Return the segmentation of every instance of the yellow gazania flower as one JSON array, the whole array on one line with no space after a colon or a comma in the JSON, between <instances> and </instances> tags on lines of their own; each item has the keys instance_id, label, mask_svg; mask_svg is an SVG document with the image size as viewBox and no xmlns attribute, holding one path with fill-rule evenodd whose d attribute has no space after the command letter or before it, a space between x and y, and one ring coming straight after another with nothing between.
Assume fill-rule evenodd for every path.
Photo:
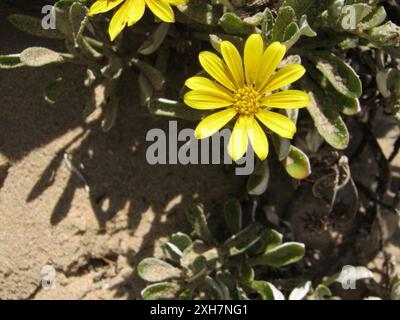
<instances>
[{"instance_id":1,"label":"yellow gazania flower","mask_svg":"<svg viewBox=\"0 0 400 320\"><path fill-rule=\"evenodd\" d=\"M145 11L145 5L147 5L154 14L161 20L168 23L172 23L175 22L174 13L170 5L178 5L185 4L188 0L97 0L91 7L88 14L90 16L107 12L122 4L122 5L114 15L110 23L109 32L112 41L117 37L126 26L131 26L141 19Z\"/></svg>"},{"instance_id":2,"label":"yellow gazania flower","mask_svg":"<svg viewBox=\"0 0 400 320\"><path fill-rule=\"evenodd\" d=\"M221 45L221 52L223 60L214 53L206 51L199 54L199 61L206 72L216 80L216 82L207 78L197 76L189 78L184 84L192 90L185 94L184 101L187 105L195 109L205 110L224 109L207 117L200 122L195 131L196 138L201 139L211 136L233 119L237 118L228 146L228 152L234 161L240 159L246 152L249 140L257 156L263 160L267 157L269 150L268 140L257 119L272 131L285 138L292 139L296 131L296 127L294 123L282 114L270 111L269 108L285 108L289 109L306 107L311 102L308 94L302 91L290 90L270 93L287 86L301 78L305 72L304 67L298 64L288 65L275 72L286 52L286 47L278 42L272 43L264 52L264 45L261 36L253 33L247 40L245 45L243 63L241 56L235 46L230 41L223 41Z\"/></svg>"}]
</instances>

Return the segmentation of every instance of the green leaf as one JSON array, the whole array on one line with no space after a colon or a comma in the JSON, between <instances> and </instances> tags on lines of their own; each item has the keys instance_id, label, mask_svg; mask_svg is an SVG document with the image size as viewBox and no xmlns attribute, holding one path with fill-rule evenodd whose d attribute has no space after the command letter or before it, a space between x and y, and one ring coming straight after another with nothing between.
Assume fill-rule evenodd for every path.
<instances>
[{"instance_id":1,"label":"green leaf","mask_svg":"<svg viewBox=\"0 0 400 320\"><path fill-rule=\"evenodd\" d=\"M84 5L78 2L75 2L70 6L69 11L69 19L74 37L76 39L80 37L84 30L84 22L87 16L88 10Z\"/></svg>"},{"instance_id":2,"label":"green leaf","mask_svg":"<svg viewBox=\"0 0 400 320\"><path fill-rule=\"evenodd\" d=\"M25 65L31 67L41 67L49 64L62 63L64 62L64 58L61 54L49 49L41 47L32 47L23 51L20 56L21 62Z\"/></svg>"},{"instance_id":3,"label":"green leaf","mask_svg":"<svg viewBox=\"0 0 400 320\"><path fill-rule=\"evenodd\" d=\"M251 259L250 262L252 266L265 265L276 268L282 267L296 262L302 259L305 252L305 248L304 244L300 243L292 242L288 242L276 247L264 254L260 256Z\"/></svg>"},{"instance_id":4,"label":"green leaf","mask_svg":"<svg viewBox=\"0 0 400 320\"><path fill-rule=\"evenodd\" d=\"M114 127L117 117L119 106L120 101L119 98L115 92L110 96L110 98L104 101L105 105L102 105L103 111L102 115L103 119L101 124L103 132L108 132Z\"/></svg>"},{"instance_id":5,"label":"green leaf","mask_svg":"<svg viewBox=\"0 0 400 320\"><path fill-rule=\"evenodd\" d=\"M157 116L175 118L189 120L200 120L211 113L207 111L196 110L189 107L184 104L177 101L163 98L156 98L154 99L150 99L147 104L150 113Z\"/></svg>"},{"instance_id":6,"label":"green leaf","mask_svg":"<svg viewBox=\"0 0 400 320\"><path fill-rule=\"evenodd\" d=\"M201 206L197 205L198 206L193 206L188 208L186 211L186 216L194 231L198 236L204 240L209 243L213 243L215 241L214 240L209 229L205 214L203 209Z\"/></svg>"},{"instance_id":7,"label":"green leaf","mask_svg":"<svg viewBox=\"0 0 400 320\"><path fill-rule=\"evenodd\" d=\"M173 261L179 263L183 255L183 253L177 246L170 242L166 242L161 245L161 247L162 251L165 258L165 259Z\"/></svg>"},{"instance_id":8,"label":"green leaf","mask_svg":"<svg viewBox=\"0 0 400 320\"><path fill-rule=\"evenodd\" d=\"M156 91L160 91L163 87L165 83L165 80L161 72L149 64L141 60L135 59L133 59L132 62L147 78L151 83Z\"/></svg>"},{"instance_id":9,"label":"green leaf","mask_svg":"<svg viewBox=\"0 0 400 320\"><path fill-rule=\"evenodd\" d=\"M171 236L170 242L172 243L179 248L182 252L192 244L192 239L187 235L181 232L177 232Z\"/></svg>"},{"instance_id":10,"label":"green leaf","mask_svg":"<svg viewBox=\"0 0 400 320\"><path fill-rule=\"evenodd\" d=\"M45 89L45 99L48 103L53 104L57 103L60 99L61 100L65 93L65 86L67 85L66 81L62 78L60 77L48 85Z\"/></svg>"},{"instance_id":11,"label":"green leaf","mask_svg":"<svg viewBox=\"0 0 400 320\"><path fill-rule=\"evenodd\" d=\"M360 28L365 31L369 30L382 24L386 19L387 15L386 11L384 7L378 7L366 17L365 18L360 25Z\"/></svg>"},{"instance_id":12,"label":"green leaf","mask_svg":"<svg viewBox=\"0 0 400 320\"><path fill-rule=\"evenodd\" d=\"M178 284L169 282L164 282L160 283L157 283L146 287L141 293L142 296L144 300L153 300L170 299L174 299L178 294L181 290L181 288Z\"/></svg>"},{"instance_id":13,"label":"green leaf","mask_svg":"<svg viewBox=\"0 0 400 320\"><path fill-rule=\"evenodd\" d=\"M297 17L301 17L306 13L310 20L314 24L320 17L323 12L331 5L332 5L335 0L285 0L282 6L291 6L295 13Z\"/></svg>"},{"instance_id":14,"label":"green leaf","mask_svg":"<svg viewBox=\"0 0 400 320\"><path fill-rule=\"evenodd\" d=\"M264 10L263 15L264 15L263 20L261 24L262 34L264 40L267 44L271 42L272 32L273 30L274 18L271 10L268 7Z\"/></svg>"},{"instance_id":15,"label":"green leaf","mask_svg":"<svg viewBox=\"0 0 400 320\"><path fill-rule=\"evenodd\" d=\"M138 50L138 52L144 55L149 55L157 51L164 41L168 33L170 27L170 23L161 23L149 38L142 44Z\"/></svg>"},{"instance_id":16,"label":"green leaf","mask_svg":"<svg viewBox=\"0 0 400 320\"><path fill-rule=\"evenodd\" d=\"M268 162L266 159L265 161L261 161L257 164L255 169L253 173L249 178L247 184L247 192L251 195L257 196L261 195L267 190L269 179L269 169Z\"/></svg>"},{"instance_id":17,"label":"green leaf","mask_svg":"<svg viewBox=\"0 0 400 320\"><path fill-rule=\"evenodd\" d=\"M221 8L212 5L203 0L189 0L186 4L177 6L178 10L185 15L189 19L188 24L190 24L190 19L198 23L209 26L217 26L219 21L219 17L221 16Z\"/></svg>"},{"instance_id":18,"label":"green leaf","mask_svg":"<svg viewBox=\"0 0 400 320\"><path fill-rule=\"evenodd\" d=\"M315 300L329 300L331 296L332 298L332 293L330 289L326 286L321 284L319 285L318 285L314 292L313 296Z\"/></svg>"},{"instance_id":19,"label":"green leaf","mask_svg":"<svg viewBox=\"0 0 400 320\"><path fill-rule=\"evenodd\" d=\"M296 21L296 15L292 7L287 6L283 6L279 8L278 14L273 28L272 35L272 41L278 41L282 42L284 41L285 31L286 29L291 23Z\"/></svg>"},{"instance_id":20,"label":"green leaf","mask_svg":"<svg viewBox=\"0 0 400 320\"><path fill-rule=\"evenodd\" d=\"M235 198L232 198L227 201L226 202L224 208L224 215L226 224L231 233L231 234L235 234L239 232L242 228L242 210L240 202Z\"/></svg>"},{"instance_id":21,"label":"green leaf","mask_svg":"<svg viewBox=\"0 0 400 320\"><path fill-rule=\"evenodd\" d=\"M303 283L292 290L292 291L289 296L289 300L303 300L311 290L311 281L306 281L308 282Z\"/></svg>"},{"instance_id":22,"label":"green leaf","mask_svg":"<svg viewBox=\"0 0 400 320\"><path fill-rule=\"evenodd\" d=\"M302 81L303 88L309 93L311 100L310 106L307 109L314 121L315 126L320 134L325 140L328 143L333 147L340 150L344 149L348 146L349 140L349 133L344 122L340 116L339 112L335 107L335 103L330 101L329 97L316 85L309 81Z\"/></svg>"},{"instance_id":23,"label":"green leaf","mask_svg":"<svg viewBox=\"0 0 400 320\"><path fill-rule=\"evenodd\" d=\"M173 278L177 278L181 276L181 269L176 268L164 261L154 258L146 258L139 263L137 267L138 273L141 278L147 281L152 282L158 282L171 279Z\"/></svg>"},{"instance_id":24,"label":"green leaf","mask_svg":"<svg viewBox=\"0 0 400 320\"><path fill-rule=\"evenodd\" d=\"M272 284L268 282L264 281L253 281L251 287L255 290L260 294L263 300L285 300L284 295Z\"/></svg>"},{"instance_id":25,"label":"green leaf","mask_svg":"<svg viewBox=\"0 0 400 320\"><path fill-rule=\"evenodd\" d=\"M311 167L310 162L306 154L295 146L291 146L290 151L288 156L284 162L284 166L287 172L292 178L300 180L307 178L311 173Z\"/></svg>"},{"instance_id":26,"label":"green leaf","mask_svg":"<svg viewBox=\"0 0 400 320\"><path fill-rule=\"evenodd\" d=\"M195 240L189 247L184 250L183 255L181 261L181 265L185 267L190 267L194 262L197 257L201 256L205 257L208 263L214 263L218 258L218 253L217 249L207 247L204 242L203 242L199 240Z\"/></svg>"},{"instance_id":27,"label":"green leaf","mask_svg":"<svg viewBox=\"0 0 400 320\"><path fill-rule=\"evenodd\" d=\"M346 96L350 98L357 98L361 96L362 92L362 85L360 80L357 74L353 69L334 54L326 51L313 51L312 54L308 54L307 57L316 64L317 69L324 75L337 91Z\"/></svg>"},{"instance_id":28,"label":"green leaf","mask_svg":"<svg viewBox=\"0 0 400 320\"><path fill-rule=\"evenodd\" d=\"M24 66L20 59L20 54L13 54L11 55L0 55L0 69L12 69Z\"/></svg>"},{"instance_id":29,"label":"green leaf","mask_svg":"<svg viewBox=\"0 0 400 320\"><path fill-rule=\"evenodd\" d=\"M382 25L371 29L370 29L368 33L370 41L375 45L381 47L389 47L391 46L396 47L400 47L400 27L390 21Z\"/></svg>"},{"instance_id":30,"label":"green leaf","mask_svg":"<svg viewBox=\"0 0 400 320\"><path fill-rule=\"evenodd\" d=\"M232 12L226 12L220 19L220 24L224 31L230 34L249 34L253 32L254 32L254 27L252 24L248 24L242 20L239 16Z\"/></svg>"},{"instance_id":31,"label":"green leaf","mask_svg":"<svg viewBox=\"0 0 400 320\"><path fill-rule=\"evenodd\" d=\"M254 280L255 272L253 268L247 262L243 262L245 263L242 263L240 268L239 275L241 279L242 280L249 284L253 282Z\"/></svg>"},{"instance_id":32,"label":"green leaf","mask_svg":"<svg viewBox=\"0 0 400 320\"><path fill-rule=\"evenodd\" d=\"M7 19L13 26L22 31L30 34L36 36L45 38L56 39L64 39L64 36L56 29L51 29L45 30L42 26L42 20L37 18L26 15L20 14L13 14L9 16L8 15Z\"/></svg>"},{"instance_id":33,"label":"green leaf","mask_svg":"<svg viewBox=\"0 0 400 320\"><path fill-rule=\"evenodd\" d=\"M394 282L391 288L390 297L391 300L400 300L400 280L398 280Z\"/></svg>"},{"instance_id":34,"label":"green leaf","mask_svg":"<svg viewBox=\"0 0 400 320\"><path fill-rule=\"evenodd\" d=\"M334 275L329 277L323 281L323 285L329 286L333 283L335 282L339 283L343 285L354 283L359 280L364 279L373 278L373 275L371 271L365 267L361 266L354 267L352 266L345 266L340 272Z\"/></svg>"}]
</instances>

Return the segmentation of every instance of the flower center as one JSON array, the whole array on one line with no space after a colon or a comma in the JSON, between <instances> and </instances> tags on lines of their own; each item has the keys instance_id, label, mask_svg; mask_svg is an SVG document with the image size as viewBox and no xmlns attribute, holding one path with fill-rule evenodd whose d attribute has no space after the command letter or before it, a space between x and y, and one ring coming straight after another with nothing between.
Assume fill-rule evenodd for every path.
<instances>
[{"instance_id":1,"label":"flower center","mask_svg":"<svg viewBox=\"0 0 400 320\"><path fill-rule=\"evenodd\" d=\"M262 96L255 90L251 87L247 86L237 90L234 94L234 102L233 106L240 115L252 115L258 112L261 108L260 101Z\"/></svg>"}]
</instances>

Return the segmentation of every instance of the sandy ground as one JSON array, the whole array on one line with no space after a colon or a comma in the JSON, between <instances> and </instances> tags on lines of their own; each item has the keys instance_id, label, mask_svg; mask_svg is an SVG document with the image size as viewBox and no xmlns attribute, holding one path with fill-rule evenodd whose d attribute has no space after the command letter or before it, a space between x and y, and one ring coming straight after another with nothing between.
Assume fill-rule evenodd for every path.
<instances>
[{"instance_id":1,"label":"sandy ground","mask_svg":"<svg viewBox=\"0 0 400 320\"><path fill-rule=\"evenodd\" d=\"M154 119L139 105L137 95L130 96L121 108L116 128L107 134L101 132L99 119L95 118L85 125L82 117L86 93L82 83L85 71L75 66L67 65L33 69L0 71L0 101L1 115L0 138L0 299L138 299L145 283L136 276L135 267L143 257L160 254L160 245L173 231L190 231L184 217L184 210L190 204L201 201L209 210L218 209L218 205L230 196L239 194L244 188L244 181L222 166L150 166L145 159L146 146L145 135L152 128L168 128L167 119ZM4 12L0 12L0 54L18 52L27 47L37 45L58 46L53 42L49 43L16 31L4 21ZM368 266L379 271L377 276L387 267L389 261L400 273L400 232L395 230L399 222L391 216L382 223L394 237ZM44 86L62 75L67 75L77 80L64 102L51 106L44 101L42 93ZM399 128L391 123L392 129L381 134L379 141L387 155L391 153L393 142L399 134ZM54 289L44 290L42 268L49 265L56 269L56 285ZM78 175L70 170L64 159L65 154L69 155L72 163L84 176L89 187L87 191ZM400 174L400 155L393 162L395 177L398 181ZM182 123L181 127L193 127L193 123Z\"/></svg>"},{"instance_id":2,"label":"sandy ground","mask_svg":"<svg viewBox=\"0 0 400 320\"><path fill-rule=\"evenodd\" d=\"M144 284L135 274L135 265L144 257L160 253L159 246L172 232L189 230L183 214L188 205L201 200L211 210L216 203L240 192L243 182L221 166L150 166L145 159L146 144L145 135L152 128L168 128L166 119L153 119L138 103L138 97L131 97L122 107L117 125L109 134L103 133L97 120L85 126L82 116L85 92L82 85L83 73L78 67L69 65L35 69L20 69L0 72L0 106L1 110L0 149L0 299L117 299L138 299ZM20 52L25 47L44 44L43 40L26 35L11 28L0 16L0 53ZM47 104L42 97L43 87L64 73L76 78L76 87L72 88L66 101L53 105ZM52 265L56 271L56 288L49 290L42 289L42 267ZM69 154L75 167L79 168L91 189L87 192L80 178L68 168L64 160L65 153ZM195 124L189 123L185 127L190 127Z\"/></svg>"}]
</instances>

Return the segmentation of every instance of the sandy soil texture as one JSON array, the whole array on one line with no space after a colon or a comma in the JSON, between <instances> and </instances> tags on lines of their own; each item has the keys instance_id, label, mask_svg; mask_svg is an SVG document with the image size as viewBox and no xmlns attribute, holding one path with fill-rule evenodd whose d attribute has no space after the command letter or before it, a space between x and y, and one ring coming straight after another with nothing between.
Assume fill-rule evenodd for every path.
<instances>
[{"instance_id":1,"label":"sandy soil texture","mask_svg":"<svg viewBox=\"0 0 400 320\"><path fill-rule=\"evenodd\" d=\"M221 166L183 166L179 165L151 166L145 160L146 143L145 138L147 131L153 128L168 128L166 119L155 120L138 103L138 97L132 97L123 105L116 128L107 134L101 132L99 119L85 124L82 115L86 93L82 84L83 70L71 65L34 69L20 69L0 72L0 105L1 109L0 148L0 298L69 299L93 298L98 299L137 299L144 284L136 275L135 267L142 257L159 254L159 245L170 234L180 230L189 231L184 215L185 208L200 199L211 209L216 203L238 193L243 182ZM20 33L9 25L0 15L0 53L20 52L24 47L47 44L43 40ZM44 101L42 93L45 86L57 77L68 74L77 81L62 104L50 105ZM42 269L47 264L56 268L56 289L42 290ZM86 179L90 190L86 190L78 175L71 171L65 158L65 154ZM185 127L193 127L193 123L187 123ZM54 47L58 43L49 43Z\"/></svg>"}]
</instances>

